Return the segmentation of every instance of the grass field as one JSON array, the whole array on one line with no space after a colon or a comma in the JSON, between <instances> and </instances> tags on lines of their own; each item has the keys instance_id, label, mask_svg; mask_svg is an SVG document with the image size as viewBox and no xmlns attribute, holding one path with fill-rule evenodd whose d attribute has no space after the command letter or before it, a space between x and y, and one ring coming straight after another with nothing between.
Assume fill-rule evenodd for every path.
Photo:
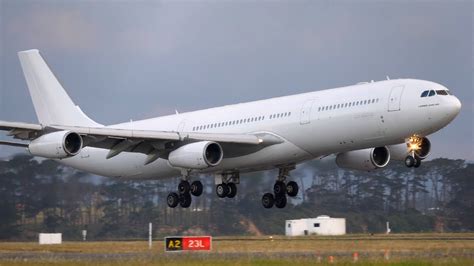
<instances>
[{"instance_id":1,"label":"grass field","mask_svg":"<svg viewBox=\"0 0 474 266\"><path fill-rule=\"evenodd\" d=\"M292 265L308 265L323 264L351 265L355 263L361 265L465 265L474 266L474 233L468 234L418 234L366 235L349 235L337 237L319 237L315 236L294 238L280 237L218 237L213 239L213 250L209 252L201 252L165 253L162 239L156 239L153 243L153 248L148 250L148 241L67 242L59 245L40 246L36 243L26 242L6 242L0 243L0 266L5 265ZM358 253L358 260L354 262L354 252Z\"/></svg>"}]
</instances>

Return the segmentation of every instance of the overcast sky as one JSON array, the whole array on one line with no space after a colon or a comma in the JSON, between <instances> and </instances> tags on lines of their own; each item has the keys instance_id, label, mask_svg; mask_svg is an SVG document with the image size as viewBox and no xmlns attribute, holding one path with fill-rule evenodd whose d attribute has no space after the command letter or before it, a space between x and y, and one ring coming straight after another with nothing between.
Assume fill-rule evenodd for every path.
<instances>
[{"instance_id":1,"label":"overcast sky","mask_svg":"<svg viewBox=\"0 0 474 266\"><path fill-rule=\"evenodd\" d=\"M463 107L459 116L446 128L430 137L433 144L432 158L441 157L474 159L473 12L473 1L189 1L34 1L0 0L0 120L33 122L37 121L17 57L17 51L35 48L39 49L74 101L92 118L105 124L151 117L173 113L176 107L181 112L222 105L349 85L362 81L385 79L387 75L393 78L415 78L435 81L448 87L461 100ZM19 150L0 146L0 158Z\"/></svg>"}]
</instances>

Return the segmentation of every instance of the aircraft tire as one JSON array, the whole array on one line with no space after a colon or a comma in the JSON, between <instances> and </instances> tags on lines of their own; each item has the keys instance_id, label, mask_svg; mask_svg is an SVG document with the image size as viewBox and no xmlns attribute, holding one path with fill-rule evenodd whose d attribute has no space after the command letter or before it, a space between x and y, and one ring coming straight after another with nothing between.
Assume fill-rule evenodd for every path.
<instances>
[{"instance_id":1,"label":"aircraft tire","mask_svg":"<svg viewBox=\"0 0 474 266\"><path fill-rule=\"evenodd\" d=\"M180 182L178 186L178 190L179 194L183 195L189 193L190 191L190 185L188 181L184 180Z\"/></svg>"},{"instance_id":2,"label":"aircraft tire","mask_svg":"<svg viewBox=\"0 0 474 266\"><path fill-rule=\"evenodd\" d=\"M179 203L182 208L187 208L191 205L192 201L191 195L189 193L185 193L180 195L180 199Z\"/></svg>"},{"instance_id":3,"label":"aircraft tire","mask_svg":"<svg viewBox=\"0 0 474 266\"><path fill-rule=\"evenodd\" d=\"M284 195L286 192L286 186L284 182L282 181L277 181L274 186L274 194L277 195Z\"/></svg>"},{"instance_id":4,"label":"aircraft tire","mask_svg":"<svg viewBox=\"0 0 474 266\"><path fill-rule=\"evenodd\" d=\"M415 158L413 156L409 155L405 158L405 162L404 160L406 166L410 168L414 166L416 162Z\"/></svg>"},{"instance_id":5,"label":"aircraft tire","mask_svg":"<svg viewBox=\"0 0 474 266\"><path fill-rule=\"evenodd\" d=\"M288 195L288 196L293 197L297 196L298 192L299 192L299 188L298 184L294 181L289 181L286 187L286 191Z\"/></svg>"},{"instance_id":6,"label":"aircraft tire","mask_svg":"<svg viewBox=\"0 0 474 266\"><path fill-rule=\"evenodd\" d=\"M196 181L192 182L190 187L190 191L192 195L197 197L201 195L202 195L203 190L203 186L201 182L202 181Z\"/></svg>"},{"instance_id":7,"label":"aircraft tire","mask_svg":"<svg viewBox=\"0 0 474 266\"><path fill-rule=\"evenodd\" d=\"M226 196L229 198L234 198L237 194L237 187L235 183L228 183L227 185L229 189L229 191Z\"/></svg>"},{"instance_id":8,"label":"aircraft tire","mask_svg":"<svg viewBox=\"0 0 474 266\"><path fill-rule=\"evenodd\" d=\"M273 207L275 201L274 197L272 193L265 193L262 198L262 203L263 207L268 209Z\"/></svg>"},{"instance_id":9,"label":"aircraft tire","mask_svg":"<svg viewBox=\"0 0 474 266\"><path fill-rule=\"evenodd\" d=\"M167 199L167 203L168 207L173 208L175 208L180 202L180 200L178 194L174 192L172 192L168 194Z\"/></svg>"},{"instance_id":10,"label":"aircraft tire","mask_svg":"<svg viewBox=\"0 0 474 266\"><path fill-rule=\"evenodd\" d=\"M415 160L414 167L417 168L421 166L421 159L417 156L415 156Z\"/></svg>"},{"instance_id":11,"label":"aircraft tire","mask_svg":"<svg viewBox=\"0 0 474 266\"><path fill-rule=\"evenodd\" d=\"M222 198L226 197L229 193L229 188L227 184L221 183L223 184L218 184L216 187L216 193L218 197Z\"/></svg>"},{"instance_id":12,"label":"aircraft tire","mask_svg":"<svg viewBox=\"0 0 474 266\"><path fill-rule=\"evenodd\" d=\"M275 202L275 206L278 208L283 208L285 207L287 203L287 199L286 195L278 195L277 197L276 195Z\"/></svg>"}]
</instances>

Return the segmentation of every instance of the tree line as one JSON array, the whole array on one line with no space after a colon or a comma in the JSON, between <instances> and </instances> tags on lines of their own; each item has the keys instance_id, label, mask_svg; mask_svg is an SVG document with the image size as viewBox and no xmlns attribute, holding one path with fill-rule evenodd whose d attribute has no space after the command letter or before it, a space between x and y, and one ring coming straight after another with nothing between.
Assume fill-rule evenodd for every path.
<instances>
[{"instance_id":1,"label":"tree line","mask_svg":"<svg viewBox=\"0 0 474 266\"><path fill-rule=\"evenodd\" d=\"M148 223L153 222L155 236L185 234L238 235L284 234L284 220L327 215L346 218L347 231L353 233L384 233L386 221L391 223L392 232L474 231L474 164L463 160L439 159L424 162L420 168L408 169L401 163L395 162L383 169L371 172L351 171L338 168L332 159L311 162L301 165L291 173L292 179L298 182L300 189L298 197L291 199L285 209L264 209L260 202L263 192L271 192L277 172L269 171L242 175L237 197L233 199L220 199L214 193L214 177L199 176L205 187L203 195L193 199L192 207L185 209L179 208L171 209L166 206L166 195L175 190L180 178L161 180L138 181L96 177L61 165L52 160L39 160L28 155L18 155L0 162L0 239L27 240L36 239L39 232L61 232L66 240L80 240L82 230L88 230L88 240L145 238L147 234Z\"/></svg>"}]
</instances>

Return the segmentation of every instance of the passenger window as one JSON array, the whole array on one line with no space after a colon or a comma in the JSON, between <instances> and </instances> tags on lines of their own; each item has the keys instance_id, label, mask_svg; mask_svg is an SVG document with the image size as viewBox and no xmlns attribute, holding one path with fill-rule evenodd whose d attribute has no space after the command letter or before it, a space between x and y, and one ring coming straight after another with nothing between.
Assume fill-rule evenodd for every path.
<instances>
[{"instance_id":1,"label":"passenger window","mask_svg":"<svg viewBox=\"0 0 474 266\"><path fill-rule=\"evenodd\" d=\"M435 95L435 91L434 90L430 90L429 94L429 98L430 97Z\"/></svg>"}]
</instances>

